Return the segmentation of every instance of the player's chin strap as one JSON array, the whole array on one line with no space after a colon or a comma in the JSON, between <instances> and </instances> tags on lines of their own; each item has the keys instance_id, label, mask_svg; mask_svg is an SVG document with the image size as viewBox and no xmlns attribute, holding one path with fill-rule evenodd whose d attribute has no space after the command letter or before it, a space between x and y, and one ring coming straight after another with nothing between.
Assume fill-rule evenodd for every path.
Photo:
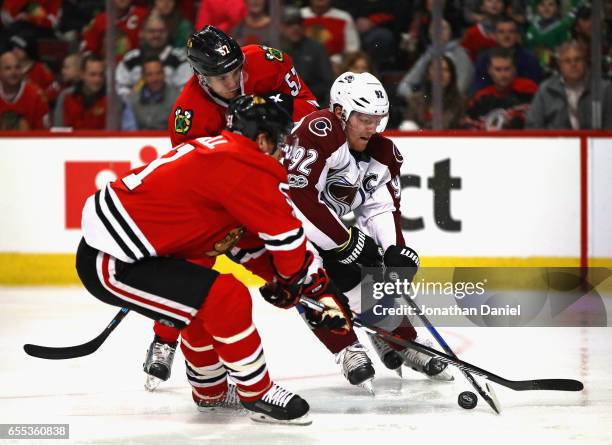
<instances>
[{"instance_id":1,"label":"player's chin strap","mask_svg":"<svg viewBox=\"0 0 612 445\"><path fill-rule=\"evenodd\" d=\"M508 380L491 372L464 361L456 357L439 351L411 340L404 339L385 330L374 326L362 321L355 317L353 320L354 325L359 327L370 333L376 335L382 339L388 341L404 348L410 348L458 368L480 376L486 379L516 391L546 390L563 391L581 391L584 387L583 383L579 381L571 379L548 379L526 380ZM301 296L300 303L314 310L321 311L326 309L324 304Z\"/></svg>"}]
</instances>

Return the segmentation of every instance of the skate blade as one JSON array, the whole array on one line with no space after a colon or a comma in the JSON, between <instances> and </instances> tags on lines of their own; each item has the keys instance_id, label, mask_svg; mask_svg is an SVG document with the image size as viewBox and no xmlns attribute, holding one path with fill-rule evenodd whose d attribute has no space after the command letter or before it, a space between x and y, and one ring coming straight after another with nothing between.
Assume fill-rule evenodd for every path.
<instances>
[{"instance_id":1,"label":"skate blade","mask_svg":"<svg viewBox=\"0 0 612 445\"><path fill-rule=\"evenodd\" d=\"M398 375L401 380L403 377L402 366L398 367L400 368L395 369L396 374Z\"/></svg>"},{"instance_id":2,"label":"skate blade","mask_svg":"<svg viewBox=\"0 0 612 445\"><path fill-rule=\"evenodd\" d=\"M253 421L257 423L273 424L282 425L287 425L306 426L312 424L312 420L308 413L298 418L289 420L279 420L262 413L251 413L249 418Z\"/></svg>"},{"instance_id":3,"label":"skate blade","mask_svg":"<svg viewBox=\"0 0 612 445\"><path fill-rule=\"evenodd\" d=\"M369 379L359 384L358 386L364 389L369 395L374 396L375 396L375 393L373 385L373 379Z\"/></svg>"},{"instance_id":4,"label":"skate blade","mask_svg":"<svg viewBox=\"0 0 612 445\"><path fill-rule=\"evenodd\" d=\"M147 376L144 386L146 391L153 392L157 388L162 381L162 380L154 376L148 375Z\"/></svg>"},{"instance_id":5,"label":"skate blade","mask_svg":"<svg viewBox=\"0 0 612 445\"><path fill-rule=\"evenodd\" d=\"M248 410L241 406L218 405L216 406L211 406L207 407L201 406L197 406L197 410L202 413L221 412L247 412Z\"/></svg>"}]
</instances>

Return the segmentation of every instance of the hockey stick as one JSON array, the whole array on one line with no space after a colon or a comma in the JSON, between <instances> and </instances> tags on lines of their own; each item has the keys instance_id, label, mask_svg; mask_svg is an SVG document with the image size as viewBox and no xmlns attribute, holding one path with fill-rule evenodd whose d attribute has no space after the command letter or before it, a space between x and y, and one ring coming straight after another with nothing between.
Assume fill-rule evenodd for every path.
<instances>
[{"instance_id":1,"label":"hockey stick","mask_svg":"<svg viewBox=\"0 0 612 445\"><path fill-rule=\"evenodd\" d=\"M429 347L410 340L403 339L390 333L383 329L370 325L356 318L352 320L354 325L404 348L408 347L456 367L461 370L465 370L506 387L516 391L544 390L567 391L581 391L584 387L583 383L579 381L571 379L548 379L526 380L515 381L506 379L462 360ZM321 311L325 309L325 306L318 302L309 298L301 297L299 302L314 310Z\"/></svg>"},{"instance_id":2,"label":"hockey stick","mask_svg":"<svg viewBox=\"0 0 612 445\"><path fill-rule=\"evenodd\" d=\"M422 312L416 303L409 296L408 298L404 298L416 312L418 316L430 333L446 353L453 358L458 358L441 335ZM491 387L486 383L486 387L489 392L488 394L467 370L461 369L462 374L479 394L497 414L501 414L501 407Z\"/></svg>"},{"instance_id":3,"label":"hockey stick","mask_svg":"<svg viewBox=\"0 0 612 445\"><path fill-rule=\"evenodd\" d=\"M44 359L55 360L76 358L92 354L100 347L111 333L128 313L130 310L124 306L120 310L106 327L97 337L83 344L74 346L62 347L51 347L29 344L24 344L24 349L27 354L31 356Z\"/></svg>"}]
</instances>

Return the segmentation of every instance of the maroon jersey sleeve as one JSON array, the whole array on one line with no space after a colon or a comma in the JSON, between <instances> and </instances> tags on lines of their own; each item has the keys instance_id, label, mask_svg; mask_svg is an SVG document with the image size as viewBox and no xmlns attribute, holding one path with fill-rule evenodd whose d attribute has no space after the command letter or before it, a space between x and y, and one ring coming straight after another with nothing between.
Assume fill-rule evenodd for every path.
<instances>
[{"instance_id":1,"label":"maroon jersey sleeve","mask_svg":"<svg viewBox=\"0 0 612 445\"><path fill-rule=\"evenodd\" d=\"M246 93L266 93L272 91L276 91L291 95L294 99L293 120L296 122L313 111L317 111L318 107L317 99L298 74L289 55L279 50L264 46L248 45L242 48L245 55L245 64L243 69L248 74Z\"/></svg>"},{"instance_id":2,"label":"maroon jersey sleeve","mask_svg":"<svg viewBox=\"0 0 612 445\"><path fill-rule=\"evenodd\" d=\"M285 160L285 166L288 172L292 199L301 215L308 238L318 246L325 250L332 249L346 242L349 237L347 228L334 211L323 199L327 181L328 175L333 173L335 167L340 168L347 162L349 154L345 136L338 119L330 112L325 109L307 116L295 132L299 141L299 145L293 152L290 159ZM353 189L347 189L347 193L353 193ZM342 195L342 190L335 190L338 194Z\"/></svg>"},{"instance_id":3,"label":"maroon jersey sleeve","mask_svg":"<svg viewBox=\"0 0 612 445\"><path fill-rule=\"evenodd\" d=\"M188 140L200 137L213 136L219 135L225 127L225 109L211 101L202 90L196 77L192 76L181 92L174 105L168 122L170 137L173 147Z\"/></svg>"}]
</instances>

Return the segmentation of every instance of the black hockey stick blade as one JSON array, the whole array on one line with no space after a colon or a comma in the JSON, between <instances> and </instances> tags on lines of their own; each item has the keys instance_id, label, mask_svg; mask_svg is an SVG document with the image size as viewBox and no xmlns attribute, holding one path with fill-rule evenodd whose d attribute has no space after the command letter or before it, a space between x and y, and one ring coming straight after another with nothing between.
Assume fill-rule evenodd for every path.
<instances>
[{"instance_id":1,"label":"black hockey stick blade","mask_svg":"<svg viewBox=\"0 0 612 445\"><path fill-rule=\"evenodd\" d=\"M427 355L454 366L463 371L467 371L473 374L479 375L486 379L517 391L536 390L581 391L584 387L581 381L569 379L547 379L516 381L509 380L457 358L416 342L404 339L392 334L385 330L368 324L354 317L353 322L354 326L360 327L367 331L404 348L411 348ZM300 303L315 310L324 310L325 306L318 302L309 298L301 297Z\"/></svg>"},{"instance_id":2,"label":"black hockey stick blade","mask_svg":"<svg viewBox=\"0 0 612 445\"><path fill-rule=\"evenodd\" d=\"M130 310L124 307L120 310L102 332L95 338L83 344L74 346L62 347L50 347L31 344L26 344L23 346L24 350L28 355L42 359L55 360L69 359L81 357L89 355L95 352L104 342L110 334L127 314Z\"/></svg>"},{"instance_id":3,"label":"black hockey stick blade","mask_svg":"<svg viewBox=\"0 0 612 445\"><path fill-rule=\"evenodd\" d=\"M489 385L486 385L487 390L484 389L468 371L462 369L461 371L464 376L481 397L491 408L496 414L501 414L501 406L494 392L490 389ZM423 323L430 333L446 353L454 358L458 357L453 351L448 344L427 318L412 298L404 298L415 311Z\"/></svg>"},{"instance_id":4,"label":"black hockey stick blade","mask_svg":"<svg viewBox=\"0 0 612 445\"><path fill-rule=\"evenodd\" d=\"M579 391L583 389L583 385L580 381L569 379L546 379L532 380L514 381L506 379L469 363L413 341L400 338L382 329L364 323L357 319L353 320L354 325L362 328L400 346L414 349L425 354L469 372L473 374L479 375L493 382L517 391L536 390Z\"/></svg>"}]
</instances>

